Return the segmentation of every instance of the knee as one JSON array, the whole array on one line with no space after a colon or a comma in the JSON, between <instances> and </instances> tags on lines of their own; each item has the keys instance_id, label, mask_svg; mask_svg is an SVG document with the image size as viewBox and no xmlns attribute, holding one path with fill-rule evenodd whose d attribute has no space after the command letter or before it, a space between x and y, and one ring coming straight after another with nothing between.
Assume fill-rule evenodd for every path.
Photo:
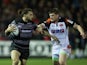
<instances>
[{"instance_id":1,"label":"knee","mask_svg":"<svg viewBox=\"0 0 87 65\"><path fill-rule=\"evenodd\" d=\"M26 61L28 60L22 59L22 65L26 65Z\"/></svg>"},{"instance_id":2,"label":"knee","mask_svg":"<svg viewBox=\"0 0 87 65\"><path fill-rule=\"evenodd\" d=\"M19 63L19 59L12 59L12 63L15 65L17 65Z\"/></svg>"},{"instance_id":3,"label":"knee","mask_svg":"<svg viewBox=\"0 0 87 65\"><path fill-rule=\"evenodd\" d=\"M59 64L61 65L65 65L65 62L64 61L60 61Z\"/></svg>"}]
</instances>

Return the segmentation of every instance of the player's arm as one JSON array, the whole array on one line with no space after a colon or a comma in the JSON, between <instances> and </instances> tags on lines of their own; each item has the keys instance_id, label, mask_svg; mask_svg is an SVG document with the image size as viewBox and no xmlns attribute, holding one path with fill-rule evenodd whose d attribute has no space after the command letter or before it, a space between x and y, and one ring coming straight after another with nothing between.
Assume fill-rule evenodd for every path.
<instances>
[{"instance_id":1,"label":"player's arm","mask_svg":"<svg viewBox=\"0 0 87 65\"><path fill-rule=\"evenodd\" d=\"M53 40L57 41L59 43L61 42L59 40L56 36L49 34L49 32L45 30L43 30L43 35L48 36L51 38L53 38Z\"/></svg>"},{"instance_id":2,"label":"player's arm","mask_svg":"<svg viewBox=\"0 0 87 65\"><path fill-rule=\"evenodd\" d=\"M82 27L79 25L75 23L74 23L73 27L79 31L81 36L83 37L83 40L86 36Z\"/></svg>"},{"instance_id":3,"label":"player's arm","mask_svg":"<svg viewBox=\"0 0 87 65\"><path fill-rule=\"evenodd\" d=\"M7 29L5 30L5 34L8 35L16 29L16 27L14 21L12 23L8 25Z\"/></svg>"},{"instance_id":4,"label":"player's arm","mask_svg":"<svg viewBox=\"0 0 87 65\"><path fill-rule=\"evenodd\" d=\"M66 20L66 24L69 26L71 26L79 31L81 36L84 38L86 37L85 33L83 29L80 25L76 23L71 20L68 19L64 19Z\"/></svg>"},{"instance_id":5,"label":"player's arm","mask_svg":"<svg viewBox=\"0 0 87 65\"><path fill-rule=\"evenodd\" d=\"M56 36L49 34L48 30L46 28L44 23L40 24L39 23L37 30L42 34L46 36L50 36L49 37L54 39L54 40L59 42L59 40Z\"/></svg>"},{"instance_id":6,"label":"player's arm","mask_svg":"<svg viewBox=\"0 0 87 65\"><path fill-rule=\"evenodd\" d=\"M9 25L7 29L6 28L5 33L8 33L9 31L9 33L15 30L15 27L11 25Z\"/></svg>"}]
</instances>

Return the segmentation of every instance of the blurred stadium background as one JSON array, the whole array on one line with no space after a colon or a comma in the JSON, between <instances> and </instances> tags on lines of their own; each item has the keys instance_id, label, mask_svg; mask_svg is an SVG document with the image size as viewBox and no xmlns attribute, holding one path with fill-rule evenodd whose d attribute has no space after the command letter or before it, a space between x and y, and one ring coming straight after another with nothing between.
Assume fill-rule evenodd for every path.
<instances>
[{"instance_id":1,"label":"blurred stadium background","mask_svg":"<svg viewBox=\"0 0 87 65\"><path fill-rule=\"evenodd\" d=\"M37 24L41 22L42 22L48 18L48 13L49 9L54 7L58 8L60 12L59 14L62 16L67 17L73 20L81 25L84 29L87 34L87 0L0 0L0 65L11 65L10 54L9 48L11 41L5 36L4 31L7 27L10 22L18 15L17 12L19 9L28 8L28 7L33 9L35 13L35 17L34 22ZM52 65L51 54L51 44L49 40L50 40L50 38L46 36L44 36L40 34L41 35L35 35L32 39L30 45L30 57L28 61L27 65ZM71 28L70 27L69 32L70 43L72 46L72 52L71 56L70 56L68 61L68 65L87 65L87 39L82 39L81 36L80 36L78 31Z\"/></svg>"}]
</instances>

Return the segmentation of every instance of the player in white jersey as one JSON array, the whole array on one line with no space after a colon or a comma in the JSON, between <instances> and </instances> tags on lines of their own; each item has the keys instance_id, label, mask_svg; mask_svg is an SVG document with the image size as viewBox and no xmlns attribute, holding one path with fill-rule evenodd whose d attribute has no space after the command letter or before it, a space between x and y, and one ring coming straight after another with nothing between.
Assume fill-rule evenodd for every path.
<instances>
[{"instance_id":1,"label":"player in white jersey","mask_svg":"<svg viewBox=\"0 0 87 65\"><path fill-rule=\"evenodd\" d=\"M46 21L44 22L46 23L41 24L41 27L44 28L46 27L51 36L52 46L52 58L54 62L54 65L66 65L67 56L69 55L71 51L71 47L69 43L68 34L68 27L70 26L78 30L84 39L85 37L85 35L83 30L81 26L71 20L70 20L66 18L59 17L59 16L58 12L59 14L58 9L54 8L55 9L50 10L49 14L50 18ZM52 37L53 35L54 37L55 38ZM59 39L60 43L58 41Z\"/></svg>"}]
</instances>

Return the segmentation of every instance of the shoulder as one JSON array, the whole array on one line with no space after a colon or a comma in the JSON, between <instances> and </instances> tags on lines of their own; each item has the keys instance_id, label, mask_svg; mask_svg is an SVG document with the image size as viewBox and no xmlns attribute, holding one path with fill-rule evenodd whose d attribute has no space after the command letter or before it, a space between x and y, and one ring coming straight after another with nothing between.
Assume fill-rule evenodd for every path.
<instances>
[{"instance_id":1,"label":"shoulder","mask_svg":"<svg viewBox=\"0 0 87 65\"><path fill-rule=\"evenodd\" d=\"M59 22L63 22L67 19L65 17L59 17ZM49 18L44 22L50 24L51 23L51 19Z\"/></svg>"},{"instance_id":2,"label":"shoulder","mask_svg":"<svg viewBox=\"0 0 87 65\"><path fill-rule=\"evenodd\" d=\"M16 19L15 17L15 21L21 21L23 19L21 17L17 17Z\"/></svg>"},{"instance_id":3,"label":"shoulder","mask_svg":"<svg viewBox=\"0 0 87 65\"><path fill-rule=\"evenodd\" d=\"M61 22L65 22L67 24L73 24L75 22L73 20L67 17L60 17L59 20Z\"/></svg>"},{"instance_id":4,"label":"shoulder","mask_svg":"<svg viewBox=\"0 0 87 65\"><path fill-rule=\"evenodd\" d=\"M65 22L66 20L66 18L64 17L59 17L59 22Z\"/></svg>"}]
</instances>

